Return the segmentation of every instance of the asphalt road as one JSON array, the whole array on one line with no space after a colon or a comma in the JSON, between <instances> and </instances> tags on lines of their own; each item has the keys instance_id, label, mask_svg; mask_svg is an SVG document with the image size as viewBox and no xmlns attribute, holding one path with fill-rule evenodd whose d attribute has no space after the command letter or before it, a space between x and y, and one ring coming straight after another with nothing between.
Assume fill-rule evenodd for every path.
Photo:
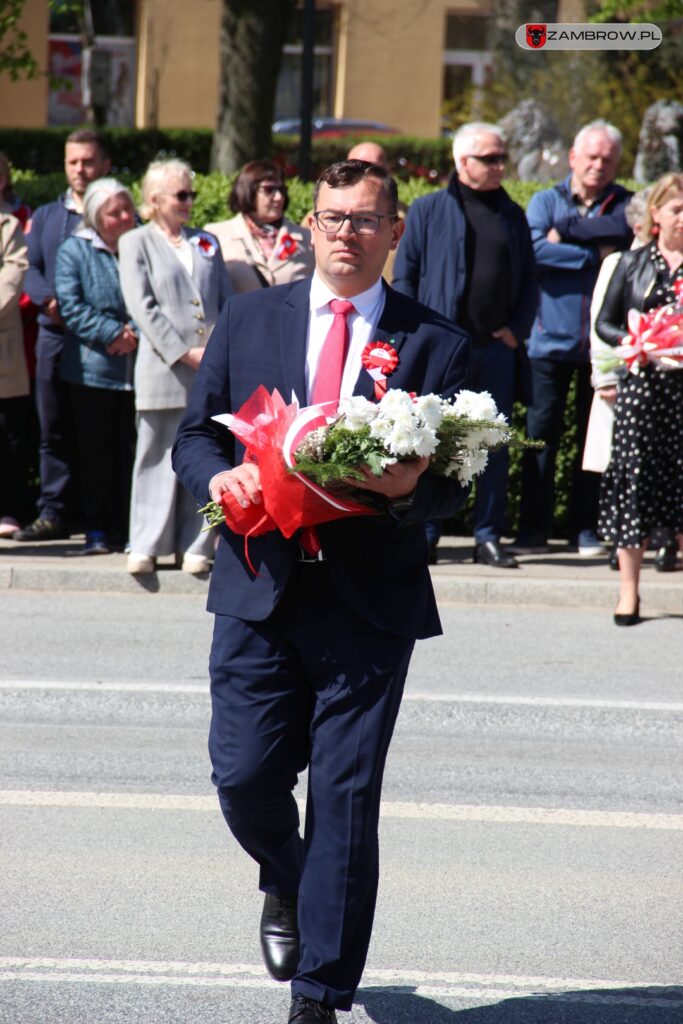
<instances>
[{"instance_id":1,"label":"asphalt road","mask_svg":"<svg viewBox=\"0 0 683 1024\"><path fill-rule=\"evenodd\" d=\"M443 608L445 637L418 646L387 769L381 830L382 876L375 930L367 967L352 1014L339 1014L340 1024L679 1024L683 1017L683 799L683 678L679 619L658 619L643 630L616 631L605 616L573 610ZM257 927L260 906L255 867L233 842L218 813L208 775L206 665L211 625L198 597L9 593L0 595L3 632L0 679L0 1023L16 1024L285 1024L289 992L267 979L259 958Z\"/></svg>"}]
</instances>

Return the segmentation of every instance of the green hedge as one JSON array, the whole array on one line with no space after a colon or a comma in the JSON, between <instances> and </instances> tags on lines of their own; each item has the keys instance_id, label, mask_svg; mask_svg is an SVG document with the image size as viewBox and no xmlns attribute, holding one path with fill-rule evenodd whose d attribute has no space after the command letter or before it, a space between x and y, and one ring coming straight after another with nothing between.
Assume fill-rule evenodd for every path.
<instances>
[{"instance_id":1,"label":"green hedge","mask_svg":"<svg viewBox=\"0 0 683 1024\"><path fill-rule=\"evenodd\" d=\"M209 173L213 132L207 129L146 129L104 128L102 131L116 172L141 175L152 160L165 155L178 156L188 161L196 172ZM448 139L428 140L405 136L376 136L377 140L385 149L398 177L405 179L416 177L437 181L447 175L452 168L451 145ZM38 173L49 173L62 166L65 141L72 127L41 129L0 129L0 149L17 169L30 167ZM356 142L369 139L373 136L363 135L330 139L326 138L313 140L312 159L314 175L330 164L345 157L350 147ZM274 136L271 155L285 167L288 177L298 174L298 139L290 136Z\"/></svg>"},{"instance_id":2,"label":"green hedge","mask_svg":"<svg viewBox=\"0 0 683 1024\"><path fill-rule=\"evenodd\" d=\"M566 536L568 499L572 465L576 446L576 428L571 414L575 393L572 387L569 397L563 437L557 461L555 520L557 536ZM226 202L232 180L219 173L196 173L194 183L198 196L193 208L192 223L196 226L222 220L229 216ZM62 172L43 174L32 171L15 171L14 180L17 193L26 202L34 208L55 198L66 187ZM290 198L288 214L297 224L312 208L313 184L291 177L288 181ZM521 480L520 468L521 454L518 450L512 450L508 509L509 517L509 532L515 533L518 526ZM408 205L417 197L438 188L423 176L399 181L399 197ZM504 186L512 198L525 208L532 194L546 186L538 184L510 181ZM471 534L472 497L460 514L446 524L447 532ZM118 178L131 187L135 200L139 199L139 174L126 171L117 173ZM522 407L515 407L514 423L521 433L524 429L524 411ZM326 155L333 158L332 149L327 149Z\"/></svg>"}]
</instances>

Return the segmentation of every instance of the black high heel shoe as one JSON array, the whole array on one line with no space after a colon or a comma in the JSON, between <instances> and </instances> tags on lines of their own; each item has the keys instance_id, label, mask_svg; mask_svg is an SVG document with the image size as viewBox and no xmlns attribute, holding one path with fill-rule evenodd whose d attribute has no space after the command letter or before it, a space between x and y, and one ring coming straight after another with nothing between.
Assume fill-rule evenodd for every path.
<instances>
[{"instance_id":1,"label":"black high heel shoe","mask_svg":"<svg viewBox=\"0 0 683 1024\"><path fill-rule=\"evenodd\" d=\"M616 626L632 626L637 624L641 621L639 613L640 604L638 596L634 613L614 613L613 619Z\"/></svg>"}]
</instances>

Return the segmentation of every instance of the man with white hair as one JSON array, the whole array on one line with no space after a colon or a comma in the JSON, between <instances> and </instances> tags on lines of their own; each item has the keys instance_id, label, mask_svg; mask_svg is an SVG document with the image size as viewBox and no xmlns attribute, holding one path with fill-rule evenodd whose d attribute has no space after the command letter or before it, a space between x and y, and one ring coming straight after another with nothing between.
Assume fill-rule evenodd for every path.
<instances>
[{"instance_id":1,"label":"man with white hair","mask_svg":"<svg viewBox=\"0 0 683 1024\"><path fill-rule=\"evenodd\" d=\"M564 426L564 412L572 379L576 378L576 457L573 469L569 514L569 538L583 558L602 554L604 549L596 533L600 475L582 470L581 463L592 396L590 373L590 304L602 259L610 252L627 248L633 236L625 218L625 208L631 193L614 181L621 148L621 132L606 122L598 119L580 129L569 152L570 173L562 183L533 195L526 210L540 277L540 304L528 347L532 372L532 402L528 409L527 428L529 436L546 442L543 451L526 450L523 457L520 535L512 550L519 554L547 552L547 543L553 532L555 460Z\"/></svg>"},{"instance_id":2,"label":"man with white hair","mask_svg":"<svg viewBox=\"0 0 683 1024\"><path fill-rule=\"evenodd\" d=\"M446 189L418 199L410 208L396 258L393 287L452 319L469 332L473 341L470 385L476 390L489 391L503 414L512 416L516 348L527 339L537 307L537 283L531 239L524 212L500 186L508 157L502 130L493 124L471 123L461 127L452 140L455 169ZM474 510L474 561L500 568L516 568L517 561L499 545L505 524L509 457L506 449L492 454L486 471L477 481ZM432 562L436 561L439 523L426 524Z\"/></svg>"}]
</instances>

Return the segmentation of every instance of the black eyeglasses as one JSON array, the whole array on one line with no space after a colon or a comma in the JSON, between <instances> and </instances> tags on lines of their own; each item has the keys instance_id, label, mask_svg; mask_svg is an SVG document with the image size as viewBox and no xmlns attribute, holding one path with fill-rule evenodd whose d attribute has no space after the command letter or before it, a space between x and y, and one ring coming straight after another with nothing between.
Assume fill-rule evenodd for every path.
<instances>
[{"instance_id":1,"label":"black eyeglasses","mask_svg":"<svg viewBox=\"0 0 683 1024\"><path fill-rule=\"evenodd\" d=\"M196 191L184 190L185 189L172 193L168 192L162 194L174 196L177 200L181 202L185 202L189 200L194 201L197 197L198 193Z\"/></svg>"},{"instance_id":2,"label":"black eyeglasses","mask_svg":"<svg viewBox=\"0 0 683 1024\"><path fill-rule=\"evenodd\" d=\"M491 166L502 164L506 164L509 158L508 153L491 153L482 155L474 154L468 154L467 156L476 160L486 165Z\"/></svg>"},{"instance_id":3,"label":"black eyeglasses","mask_svg":"<svg viewBox=\"0 0 683 1024\"><path fill-rule=\"evenodd\" d=\"M344 222L348 220L354 233L361 235L374 235L379 229L381 220L386 218L392 220L397 218L396 214L385 215L373 213L360 213L348 215L332 211L321 211L313 214L317 227L327 233L336 233L342 229Z\"/></svg>"},{"instance_id":4,"label":"black eyeglasses","mask_svg":"<svg viewBox=\"0 0 683 1024\"><path fill-rule=\"evenodd\" d=\"M264 183L257 186L257 190L267 195L274 195L275 193L279 193L286 197L288 194L287 186L279 184Z\"/></svg>"}]
</instances>

